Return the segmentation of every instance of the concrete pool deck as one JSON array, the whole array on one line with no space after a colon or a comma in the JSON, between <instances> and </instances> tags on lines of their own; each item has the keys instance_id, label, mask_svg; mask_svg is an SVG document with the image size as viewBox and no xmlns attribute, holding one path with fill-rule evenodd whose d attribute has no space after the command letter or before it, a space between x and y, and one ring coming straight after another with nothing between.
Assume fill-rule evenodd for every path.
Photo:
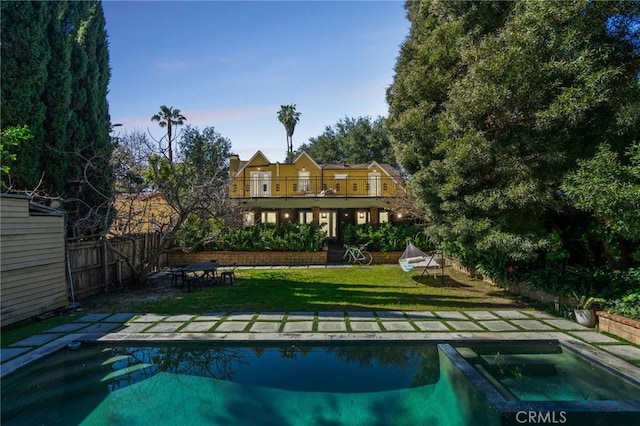
<instances>
[{"instance_id":1,"label":"concrete pool deck","mask_svg":"<svg viewBox=\"0 0 640 426\"><path fill-rule=\"evenodd\" d=\"M158 342L185 341L243 343L252 342L325 342L348 341L427 342L431 343L473 341L555 340L569 343L577 350L587 353L601 363L640 382L640 348L628 343L542 311L519 309L505 310L443 311L424 311L284 312L222 312L199 315L172 315L121 313L78 313L75 320L29 337L0 351L0 378L31 362L67 346L71 341L128 342Z\"/></svg>"}]
</instances>

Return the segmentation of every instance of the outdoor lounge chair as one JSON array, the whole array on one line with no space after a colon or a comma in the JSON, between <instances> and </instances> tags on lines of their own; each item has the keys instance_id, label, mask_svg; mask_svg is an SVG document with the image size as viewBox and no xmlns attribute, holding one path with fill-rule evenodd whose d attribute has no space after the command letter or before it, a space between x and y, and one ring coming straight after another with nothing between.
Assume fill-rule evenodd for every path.
<instances>
[{"instance_id":1,"label":"outdoor lounge chair","mask_svg":"<svg viewBox=\"0 0 640 426\"><path fill-rule=\"evenodd\" d=\"M442 262L440 251L437 251L431 255L427 254L413 245L411 242L408 242L405 250L398 261L403 271L409 272L417 268L422 268L423 270L421 276L425 274L429 268L438 268L441 266L438 261Z\"/></svg>"}]
</instances>

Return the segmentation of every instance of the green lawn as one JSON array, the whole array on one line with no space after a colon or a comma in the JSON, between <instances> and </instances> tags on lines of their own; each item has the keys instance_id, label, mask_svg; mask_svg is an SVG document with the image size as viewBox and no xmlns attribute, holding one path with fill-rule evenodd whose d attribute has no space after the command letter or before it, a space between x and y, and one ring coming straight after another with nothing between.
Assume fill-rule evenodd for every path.
<instances>
[{"instance_id":1,"label":"green lawn","mask_svg":"<svg viewBox=\"0 0 640 426\"><path fill-rule=\"evenodd\" d=\"M141 312L174 314L236 311L263 312L389 310L465 310L523 307L521 303L499 288L483 282L469 278L464 274L451 270L446 271L444 284L437 278L404 273L397 265L377 265L345 268L250 270L237 270L238 282L232 286L208 286L188 294L177 290L169 292L166 286L159 288L101 298L100 302L88 307L93 312Z\"/></svg>"},{"instance_id":2,"label":"green lawn","mask_svg":"<svg viewBox=\"0 0 640 426\"><path fill-rule=\"evenodd\" d=\"M74 321L85 312L118 312L176 314L201 314L209 312L265 312L391 310L415 311L501 309L527 306L522 301L511 296L501 289L451 269L446 270L444 284L439 276L436 280L431 276L420 277L418 272L406 274L396 265L375 265L346 268L247 270L236 270L238 281L234 286L207 286L190 293L186 293L170 287L168 281L142 290L105 294L82 301L84 312L57 316L45 320L16 325L2 330L2 346L5 347L24 338L64 323Z\"/></svg>"}]
</instances>

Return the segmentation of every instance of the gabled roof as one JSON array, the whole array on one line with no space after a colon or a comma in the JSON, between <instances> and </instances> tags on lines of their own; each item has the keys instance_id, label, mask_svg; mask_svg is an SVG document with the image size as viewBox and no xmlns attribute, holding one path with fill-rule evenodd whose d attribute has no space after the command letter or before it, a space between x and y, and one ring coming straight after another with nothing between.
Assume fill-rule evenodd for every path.
<instances>
[{"instance_id":1,"label":"gabled roof","mask_svg":"<svg viewBox=\"0 0 640 426\"><path fill-rule=\"evenodd\" d=\"M308 154L304 151L303 151L294 159L293 164L297 163L303 156L307 157L318 169L321 169L321 166Z\"/></svg>"},{"instance_id":2,"label":"gabled roof","mask_svg":"<svg viewBox=\"0 0 640 426\"><path fill-rule=\"evenodd\" d=\"M325 164L319 164L307 153L303 151L294 159L293 164L299 161L304 156L320 169L325 170L363 170L377 168L393 179L401 180L401 173L394 167L387 163L378 163L376 160L369 163L359 163ZM256 167L267 166L272 164L261 151L257 151L249 161L241 161L240 160L238 170L234 176L239 176L242 171L246 168L252 166Z\"/></svg>"},{"instance_id":3,"label":"gabled roof","mask_svg":"<svg viewBox=\"0 0 640 426\"><path fill-rule=\"evenodd\" d=\"M271 163L263 153L259 149L251 158L250 160L246 161L240 161L238 170L235 175L238 176L246 167L253 166L267 166L271 164Z\"/></svg>"}]
</instances>

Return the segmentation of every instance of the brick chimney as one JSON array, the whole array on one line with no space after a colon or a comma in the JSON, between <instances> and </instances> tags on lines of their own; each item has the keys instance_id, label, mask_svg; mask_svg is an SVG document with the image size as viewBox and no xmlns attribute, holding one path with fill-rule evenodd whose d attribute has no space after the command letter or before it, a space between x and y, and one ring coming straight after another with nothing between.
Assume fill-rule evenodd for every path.
<instances>
[{"instance_id":1,"label":"brick chimney","mask_svg":"<svg viewBox=\"0 0 640 426\"><path fill-rule=\"evenodd\" d=\"M238 171L239 167L240 159L238 155L234 154L232 154L229 159L230 163L229 164L229 169L230 177L234 177Z\"/></svg>"}]
</instances>

